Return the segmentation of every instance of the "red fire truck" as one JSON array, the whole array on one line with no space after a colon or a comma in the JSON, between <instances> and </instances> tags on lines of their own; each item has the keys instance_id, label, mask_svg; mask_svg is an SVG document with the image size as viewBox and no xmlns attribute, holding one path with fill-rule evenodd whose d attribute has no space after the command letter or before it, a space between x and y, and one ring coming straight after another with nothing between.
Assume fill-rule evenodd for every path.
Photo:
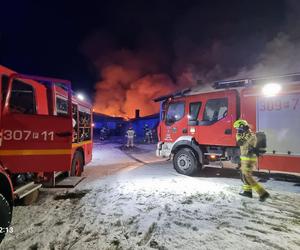
<instances>
[{"instance_id":1,"label":"red fire truck","mask_svg":"<svg viewBox=\"0 0 300 250\"><path fill-rule=\"evenodd\" d=\"M0 235L0 242L9 228L13 204L16 198L20 199L33 198L43 183L50 184L55 184L55 178L59 173L67 172L72 176L80 176L83 170L84 165L91 161L92 157L92 109L90 104L82 101L72 95L70 81L25 75L20 74L0 65L0 84L1 96L0 123Z\"/></svg>"},{"instance_id":2,"label":"red fire truck","mask_svg":"<svg viewBox=\"0 0 300 250\"><path fill-rule=\"evenodd\" d=\"M222 160L230 160L234 163L239 163L239 149L236 143L236 132L233 128L234 121L240 118L248 121L252 127L252 131L260 131L265 132L267 139L266 153L259 159L258 166L259 170L279 171L300 173L300 141L297 135L300 130L300 73L281 76L216 82L211 91L194 92L189 89L155 99L161 103L161 120L158 128L159 142L157 148L157 156L164 157L173 157L173 165L177 172L187 175L191 175L206 165L212 165L218 161L222 164Z\"/></svg>"}]
</instances>

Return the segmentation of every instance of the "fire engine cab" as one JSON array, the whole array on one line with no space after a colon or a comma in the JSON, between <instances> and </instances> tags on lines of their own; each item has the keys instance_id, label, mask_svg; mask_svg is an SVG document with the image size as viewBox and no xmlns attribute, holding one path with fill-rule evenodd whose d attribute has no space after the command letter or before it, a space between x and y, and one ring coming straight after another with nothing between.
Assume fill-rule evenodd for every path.
<instances>
[{"instance_id":1,"label":"fire engine cab","mask_svg":"<svg viewBox=\"0 0 300 250\"><path fill-rule=\"evenodd\" d=\"M67 172L72 176L80 176L83 170L84 165L91 161L92 157L92 109L91 104L80 100L72 94L70 82L65 80L25 75L20 74L0 65L0 88L1 92L0 125L0 227L4 229L0 233L0 243L10 223L14 199L23 199L25 203L35 198L38 190L42 184L55 185L55 178L58 174Z\"/></svg>"},{"instance_id":2,"label":"fire engine cab","mask_svg":"<svg viewBox=\"0 0 300 250\"><path fill-rule=\"evenodd\" d=\"M157 98L155 102L161 102L161 119L158 129L159 141L157 147L157 156L173 158L173 165L177 172L187 175L192 175L198 170L207 165L213 165L216 161L222 164L222 160L230 160L234 163L239 163L239 149L236 142L236 132L232 124L238 119L247 120L253 132L260 131L266 133L267 143L266 153L258 160L258 168L262 170L300 173L300 141L297 136L300 130L300 74L291 74L282 76L215 82L211 91L195 91L188 89L169 95Z\"/></svg>"}]
</instances>

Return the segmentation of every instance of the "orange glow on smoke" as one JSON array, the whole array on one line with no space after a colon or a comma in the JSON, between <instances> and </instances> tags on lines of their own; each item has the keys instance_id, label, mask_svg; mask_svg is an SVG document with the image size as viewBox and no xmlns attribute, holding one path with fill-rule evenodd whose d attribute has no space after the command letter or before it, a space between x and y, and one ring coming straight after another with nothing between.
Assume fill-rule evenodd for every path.
<instances>
[{"instance_id":1,"label":"orange glow on smoke","mask_svg":"<svg viewBox=\"0 0 300 250\"><path fill-rule=\"evenodd\" d=\"M159 104L152 101L156 97L172 92L176 89L170 77L164 74L153 74L143 75L139 70L117 65L110 65L101 70L102 81L96 84L96 92L94 106L97 111L104 114L112 116L120 116L127 119L135 117L135 110L140 109L141 116L150 115L159 111Z\"/></svg>"},{"instance_id":2,"label":"orange glow on smoke","mask_svg":"<svg viewBox=\"0 0 300 250\"><path fill-rule=\"evenodd\" d=\"M150 37L143 42L141 47L133 51L125 48L120 49L116 49L117 45L112 37L105 33L100 32L87 37L81 49L84 55L92 62L94 69L97 73L100 80L95 85L94 106L95 112L113 116L118 116L132 118L135 116L135 110L139 108L141 117L159 112L159 103L154 103L152 100L157 97L168 94L179 89L187 88L196 83L195 79L200 79L192 72L196 71L192 65L184 63L176 63L172 62L165 52L165 48L160 46L160 41L151 35Z\"/></svg>"}]
</instances>

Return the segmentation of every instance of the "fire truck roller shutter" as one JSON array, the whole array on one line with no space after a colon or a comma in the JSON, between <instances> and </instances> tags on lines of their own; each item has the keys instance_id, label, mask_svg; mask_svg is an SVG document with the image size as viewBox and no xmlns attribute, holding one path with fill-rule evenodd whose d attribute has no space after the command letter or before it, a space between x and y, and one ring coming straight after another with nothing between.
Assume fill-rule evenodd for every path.
<instances>
[{"instance_id":1,"label":"fire truck roller shutter","mask_svg":"<svg viewBox=\"0 0 300 250\"><path fill-rule=\"evenodd\" d=\"M201 170L203 161L203 153L201 149L191 136L184 136L177 139L172 148L171 153L174 155L173 160L173 164L176 171L182 174L190 175L194 174L197 170ZM191 163L195 165L196 166L191 166L191 169L186 171L182 171L180 170L180 166L176 166L178 165L177 163L181 160L177 157L183 156L184 153L186 153L186 158L191 158ZM195 162L193 162L194 160L195 157Z\"/></svg>"},{"instance_id":2,"label":"fire truck roller shutter","mask_svg":"<svg viewBox=\"0 0 300 250\"><path fill-rule=\"evenodd\" d=\"M267 154L271 155L274 154L285 155L289 155L300 156L300 142L299 137L294 135L299 134L300 122L300 93L292 93L270 97L257 97L257 107L256 111L257 117L257 131L261 131L265 132L267 139Z\"/></svg>"}]
</instances>

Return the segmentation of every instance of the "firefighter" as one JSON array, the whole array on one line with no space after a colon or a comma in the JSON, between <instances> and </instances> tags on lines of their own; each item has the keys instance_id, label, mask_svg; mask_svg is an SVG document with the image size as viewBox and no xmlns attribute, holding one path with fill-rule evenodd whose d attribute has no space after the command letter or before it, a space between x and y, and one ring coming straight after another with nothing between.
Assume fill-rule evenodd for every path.
<instances>
[{"instance_id":1,"label":"firefighter","mask_svg":"<svg viewBox=\"0 0 300 250\"><path fill-rule=\"evenodd\" d=\"M260 201L264 201L270 196L268 192L253 178L252 174L254 166L257 164L257 157L255 154L253 149L256 147L257 140L255 134L251 130L247 121L243 120L236 120L233 126L237 129L236 139L237 143L240 147L241 154L240 158L241 162L241 177L243 184L242 189L244 190L239 194L246 197L252 198L252 190L258 193Z\"/></svg>"},{"instance_id":2,"label":"firefighter","mask_svg":"<svg viewBox=\"0 0 300 250\"><path fill-rule=\"evenodd\" d=\"M153 133L151 129L150 128L148 133L149 139L148 143L150 143L148 144L153 143Z\"/></svg>"},{"instance_id":3,"label":"firefighter","mask_svg":"<svg viewBox=\"0 0 300 250\"><path fill-rule=\"evenodd\" d=\"M144 129L145 137L144 142L149 143L147 144L153 143L153 138L152 131L149 127L148 124L145 124Z\"/></svg>"},{"instance_id":4,"label":"firefighter","mask_svg":"<svg viewBox=\"0 0 300 250\"><path fill-rule=\"evenodd\" d=\"M128 130L126 131L126 135L125 135L127 138L127 148L132 147L133 149L134 145L134 137L136 136L135 131L134 131L132 126L130 125Z\"/></svg>"},{"instance_id":5,"label":"firefighter","mask_svg":"<svg viewBox=\"0 0 300 250\"><path fill-rule=\"evenodd\" d=\"M108 139L109 129L108 128L104 126L104 127L101 128L100 133L100 140L104 140Z\"/></svg>"}]
</instances>

